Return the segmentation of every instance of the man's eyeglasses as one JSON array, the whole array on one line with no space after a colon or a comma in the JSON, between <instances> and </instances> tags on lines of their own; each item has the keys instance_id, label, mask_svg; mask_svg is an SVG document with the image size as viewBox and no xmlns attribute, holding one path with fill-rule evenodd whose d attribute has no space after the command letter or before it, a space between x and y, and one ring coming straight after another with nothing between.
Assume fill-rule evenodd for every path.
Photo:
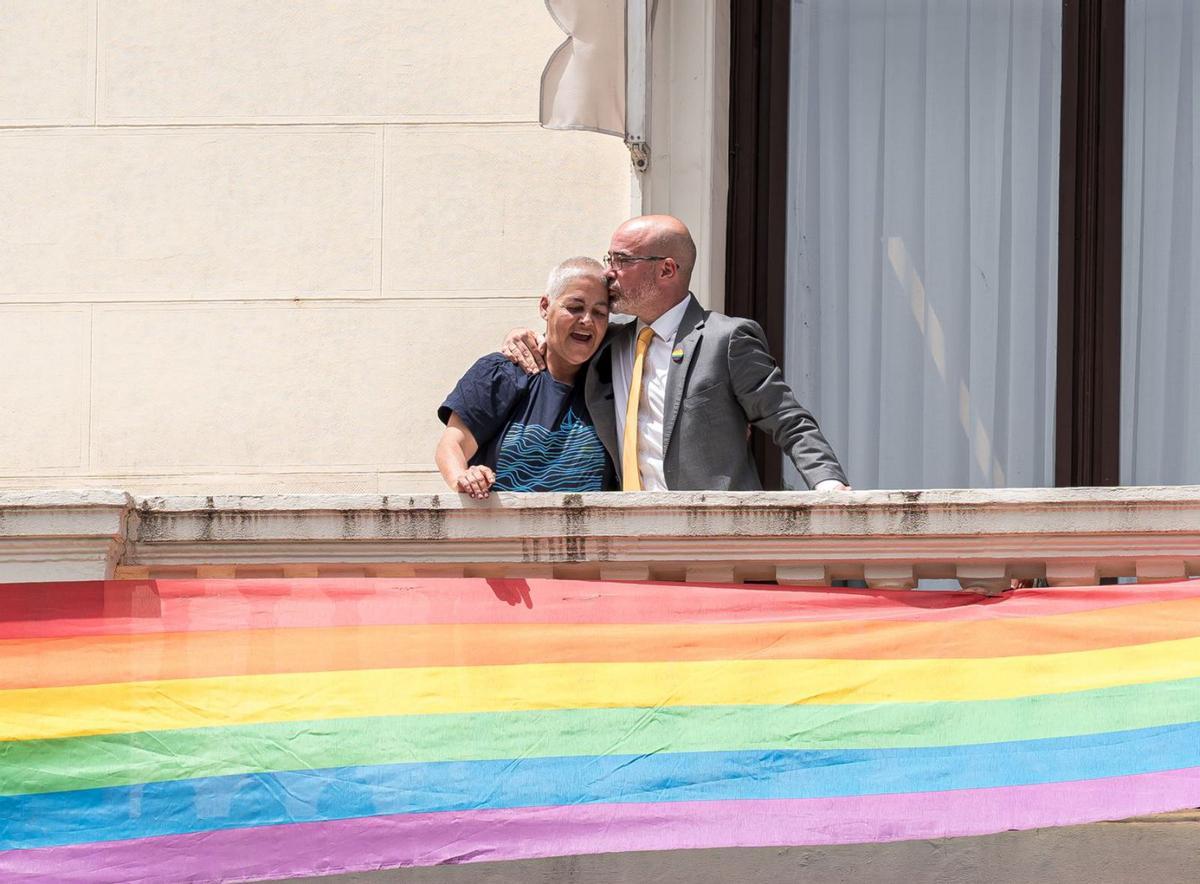
<instances>
[{"instance_id":1,"label":"man's eyeglasses","mask_svg":"<svg viewBox=\"0 0 1200 884\"><path fill-rule=\"evenodd\" d=\"M670 256L662 256L644 255L646 256L633 255L621 252L607 252L602 259L603 263L606 267L613 268L618 268L628 264L643 261L665 260Z\"/></svg>"}]
</instances>

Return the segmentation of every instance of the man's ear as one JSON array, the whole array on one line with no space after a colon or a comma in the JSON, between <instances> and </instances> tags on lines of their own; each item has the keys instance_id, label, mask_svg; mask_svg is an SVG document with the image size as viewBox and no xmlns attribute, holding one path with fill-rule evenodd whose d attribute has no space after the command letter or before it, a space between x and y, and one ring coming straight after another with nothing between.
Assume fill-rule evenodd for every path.
<instances>
[{"instance_id":1,"label":"man's ear","mask_svg":"<svg viewBox=\"0 0 1200 884\"><path fill-rule=\"evenodd\" d=\"M671 278L677 275L678 271L678 265L675 259L668 257L661 262L661 276L664 278Z\"/></svg>"},{"instance_id":2,"label":"man's ear","mask_svg":"<svg viewBox=\"0 0 1200 884\"><path fill-rule=\"evenodd\" d=\"M543 320L547 319L550 302L548 295L543 294L540 299L539 304L539 311L540 315Z\"/></svg>"}]
</instances>

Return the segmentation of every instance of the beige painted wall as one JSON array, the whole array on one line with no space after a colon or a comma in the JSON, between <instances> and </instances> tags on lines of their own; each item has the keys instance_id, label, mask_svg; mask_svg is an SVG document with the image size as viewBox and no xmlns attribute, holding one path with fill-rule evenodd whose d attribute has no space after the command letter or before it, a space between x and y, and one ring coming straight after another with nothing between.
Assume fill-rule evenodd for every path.
<instances>
[{"instance_id":1,"label":"beige painted wall","mask_svg":"<svg viewBox=\"0 0 1200 884\"><path fill-rule=\"evenodd\" d=\"M577 253L599 255L630 204L629 156L618 139L585 133L543 131L536 122L540 70L563 37L540 0L205 0L0 0L0 487L117 486L134 491L421 491L441 487L432 465L436 405L474 358L495 347L506 328L535 321L534 299L555 261Z\"/></svg>"}]
</instances>

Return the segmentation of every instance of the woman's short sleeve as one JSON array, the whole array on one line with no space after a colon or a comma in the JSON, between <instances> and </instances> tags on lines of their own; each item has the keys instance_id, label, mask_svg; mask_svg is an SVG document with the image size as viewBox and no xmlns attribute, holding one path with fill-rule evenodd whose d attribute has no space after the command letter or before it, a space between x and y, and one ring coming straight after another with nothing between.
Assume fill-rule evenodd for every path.
<instances>
[{"instance_id":1,"label":"woman's short sleeve","mask_svg":"<svg viewBox=\"0 0 1200 884\"><path fill-rule=\"evenodd\" d=\"M457 414L481 448L501 431L507 422L516 404L528 389L528 379L520 368L498 353L492 353L481 358L466 372L438 410L438 418L447 424L452 413Z\"/></svg>"}]
</instances>

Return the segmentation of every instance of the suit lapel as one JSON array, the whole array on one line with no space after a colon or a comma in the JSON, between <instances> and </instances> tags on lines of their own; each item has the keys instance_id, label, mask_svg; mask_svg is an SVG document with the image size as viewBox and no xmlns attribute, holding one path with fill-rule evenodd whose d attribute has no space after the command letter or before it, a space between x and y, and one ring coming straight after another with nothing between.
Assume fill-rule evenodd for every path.
<instances>
[{"instance_id":1,"label":"suit lapel","mask_svg":"<svg viewBox=\"0 0 1200 884\"><path fill-rule=\"evenodd\" d=\"M690 365L701 339L706 316L705 311L693 295L689 295L689 303L676 333L673 353L682 350L682 358L677 362L673 354L668 372L664 408L663 443L664 458L669 447L684 392L684 386Z\"/></svg>"},{"instance_id":2,"label":"suit lapel","mask_svg":"<svg viewBox=\"0 0 1200 884\"><path fill-rule=\"evenodd\" d=\"M616 435L615 401L613 389L614 368L612 359L616 344L629 336L636 323L626 323L608 334L593 358L585 383L585 397L593 424L614 465L619 463L618 451L619 445Z\"/></svg>"}]
</instances>

